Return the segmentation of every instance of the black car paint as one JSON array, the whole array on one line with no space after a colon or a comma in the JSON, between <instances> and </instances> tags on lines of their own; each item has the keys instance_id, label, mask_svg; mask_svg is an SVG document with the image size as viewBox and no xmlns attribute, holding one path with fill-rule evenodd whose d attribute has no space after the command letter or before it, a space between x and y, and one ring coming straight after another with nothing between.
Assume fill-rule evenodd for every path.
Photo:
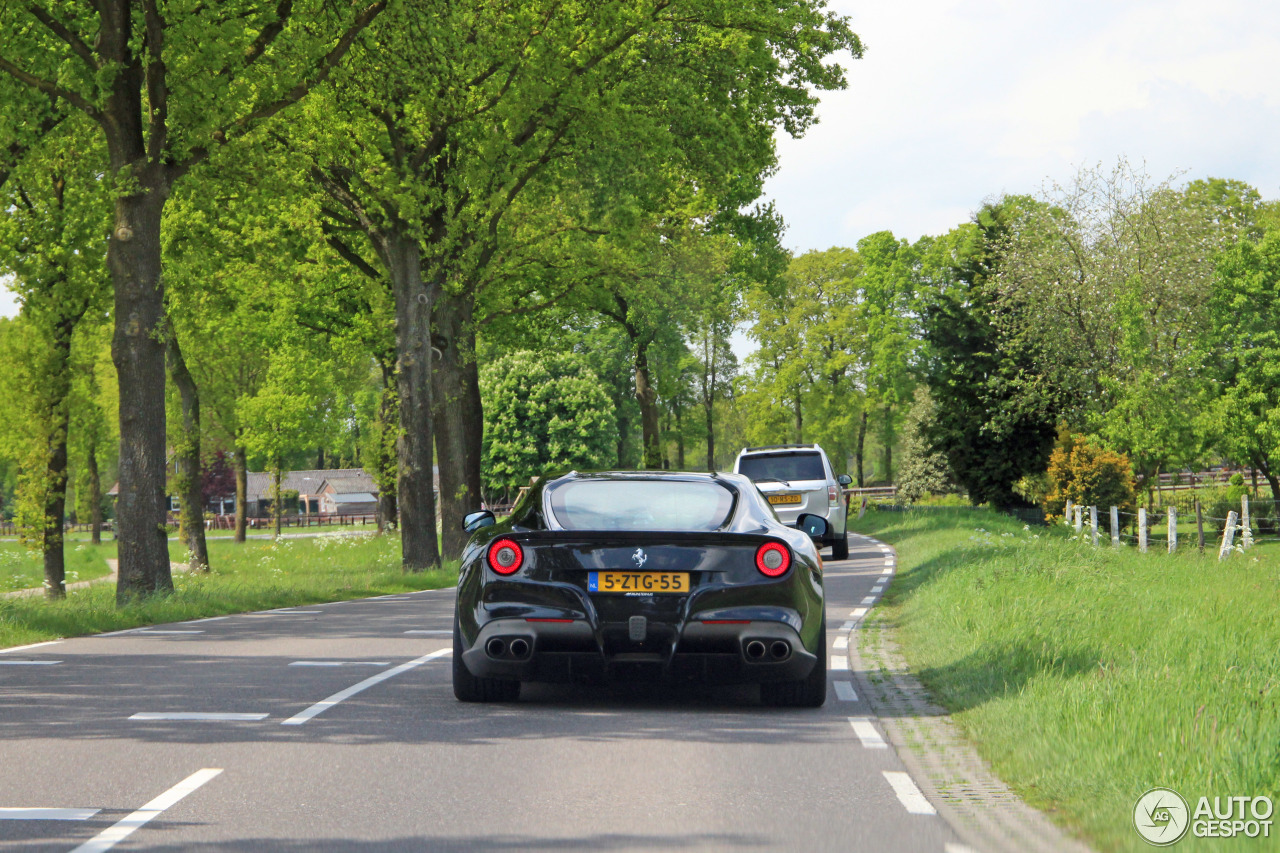
<instances>
[{"instance_id":1,"label":"black car paint","mask_svg":"<svg viewBox=\"0 0 1280 853\"><path fill-rule=\"evenodd\" d=\"M635 676L637 667L649 676L678 677L682 674L719 681L795 680L808 674L824 639L822 618L824 605L821 562L808 536L781 523L758 491L744 478L658 472L573 475L537 483L505 521L476 530L464 551L458 585L457 612L464 661L475 676L524 680L564 680ZM559 530L547 522L545 493L570 477L718 481L736 494L735 505L724 525L714 532L644 532ZM645 550L644 571L690 572L691 588L688 594L631 595L587 592L587 572L609 569L635 571L635 549ZM511 576L498 575L486 563L487 546L497 538L513 539L524 548L524 564ZM755 550L768 540L786 543L792 555L792 566L777 580L763 576L755 566ZM750 639L781 640L800 646L784 660L746 661L741 650ZM489 655L482 646L497 636L508 646L514 639L527 641L531 653L519 657ZM648 631L642 643L626 635L631 616L645 616ZM572 623L529 621L571 618ZM747 624L706 624L710 622L743 622Z\"/></svg>"}]
</instances>

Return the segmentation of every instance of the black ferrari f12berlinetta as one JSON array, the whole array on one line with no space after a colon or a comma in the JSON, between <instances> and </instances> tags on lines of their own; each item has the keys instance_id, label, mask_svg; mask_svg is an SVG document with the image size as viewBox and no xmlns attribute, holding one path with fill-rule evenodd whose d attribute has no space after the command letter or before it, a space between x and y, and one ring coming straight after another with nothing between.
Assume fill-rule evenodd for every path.
<instances>
[{"instance_id":1,"label":"black ferrari f12berlinetta","mask_svg":"<svg viewBox=\"0 0 1280 853\"><path fill-rule=\"evenodd\" d=\"M468 515L464 524L473 533L462 557L454 625L453 688L462 701L511 701L518 698L522 682L685 680L709 683L759 683L764 704L821 707L826 697L826 651L822 563L813 542L826 534L824 518L802 515L795 528L783 524L751 481L742 475L656 472L573 473L537 481L503 522L485 510Z\"/></svg>"}]
</instances>

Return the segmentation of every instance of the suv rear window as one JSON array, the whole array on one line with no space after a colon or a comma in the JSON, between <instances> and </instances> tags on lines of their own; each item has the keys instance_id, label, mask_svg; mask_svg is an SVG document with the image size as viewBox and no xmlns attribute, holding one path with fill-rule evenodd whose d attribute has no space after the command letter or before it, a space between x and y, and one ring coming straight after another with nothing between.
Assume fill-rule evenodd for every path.
<instances>
[{"instance_id":1,"label":"suv rear window","mask_svg":"<svg viewBox=\"0 0 1280 853\"><path fill-rule=\"evenodd\" d=\"M712 482L668 480L621 480L580 480L567 482L555 487L551 494L551 508L558 523L567 530L703 531L715 531L724 525L733 509L735 493L723 486Z\"/></svg>"},{"instance_id":2,"label":"suv rear window","mask_svg":"<svg viewBox=\"0 0 1280 853\"><path fill-rule=\"evenodd\" d=\"M813 451L770 454L757 454L740 457L738 472L755 481L770 479L777 479L786 481L825 480L826 476L820 454Z\"/></svg>"}]
</instances>

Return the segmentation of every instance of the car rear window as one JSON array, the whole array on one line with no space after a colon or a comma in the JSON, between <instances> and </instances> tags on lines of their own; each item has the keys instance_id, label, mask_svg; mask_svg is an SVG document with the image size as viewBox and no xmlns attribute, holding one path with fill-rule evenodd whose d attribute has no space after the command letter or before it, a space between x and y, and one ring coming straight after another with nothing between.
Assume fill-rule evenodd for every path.
<instances>
[{"instance_id":1,"label":"car rear window","mask_svg":"<svg viewBox=\"0 0 1280 853\"><path fill-rule=\"evenodd\" d=\"M565 482L555 487L550 498L552 511L560 527L570 530L707 531L717 530L725 524L733 509L735 492L712 481L638 480L580 480Z\"/></svg>"},{"instance_id":2,"label":"car rear window","mask_svg":"<svg viewBox=\"0 0 1280 853\"><path fill-rule=\"evenodd\" d=\"M825 480L826 477L820 454L811 451L770 454L758 454L740 457L738 472L755 481L770 479L777 479L786 481Z\"/></svg>"}]
</instances>

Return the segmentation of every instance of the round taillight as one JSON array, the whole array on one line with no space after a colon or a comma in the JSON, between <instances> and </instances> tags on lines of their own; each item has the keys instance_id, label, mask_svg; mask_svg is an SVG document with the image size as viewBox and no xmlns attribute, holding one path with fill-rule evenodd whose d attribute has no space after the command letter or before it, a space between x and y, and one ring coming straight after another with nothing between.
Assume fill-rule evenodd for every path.
<instances>
[{"instance_id":1,"label":"round taillight","mask_svg":"<svg viewBox=\"0 0 1280 853\"><path fill-rule=\"evenodd\" d=\"M490 545L487 554L487 560L491 569L501 575L510 575L517 571L523 563L523 550L517 542L509 539L497 539Z\"/></svg>"},{"instance_id":2,"label":"round taillight","mask_svg":"<svg viewBox=\"0 0 1280 853\"><path fill-rule=\"evenodd\" d=\"M786 573L791 563L791 555L786 546L775 542L769 542L760 546L756 554L756 564L759 571L766 576L773 578L779 577Z\"/></svg>"}]
</instances>

